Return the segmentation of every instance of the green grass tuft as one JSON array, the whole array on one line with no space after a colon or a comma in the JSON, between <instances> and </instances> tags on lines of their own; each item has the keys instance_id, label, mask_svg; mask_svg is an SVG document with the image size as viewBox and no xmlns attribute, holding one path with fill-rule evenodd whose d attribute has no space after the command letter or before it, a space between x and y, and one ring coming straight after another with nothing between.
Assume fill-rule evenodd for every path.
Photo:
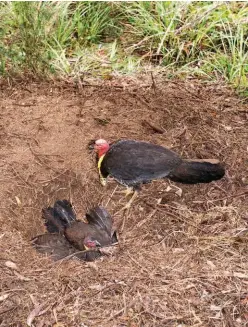
<instances>
[{"instance_id":1,"label":"green grass tuft","mask_svg":"<svg viewBox=\"0 0 248 327\"><path fill-rule=\"evenodd\" d=\"M245 92L248 84L248 4L244 2L151 2L146 1L126 2L74 2L0 2L0 73L4 75L29 72L41 76L46 76L51 74L78 75L88 73L106 76L117 73L130 73L147 64L158 65L171 76L182 76L189 75L211 79L222 78L231 84L236 88Z\"/></svg>"}]
</instances>

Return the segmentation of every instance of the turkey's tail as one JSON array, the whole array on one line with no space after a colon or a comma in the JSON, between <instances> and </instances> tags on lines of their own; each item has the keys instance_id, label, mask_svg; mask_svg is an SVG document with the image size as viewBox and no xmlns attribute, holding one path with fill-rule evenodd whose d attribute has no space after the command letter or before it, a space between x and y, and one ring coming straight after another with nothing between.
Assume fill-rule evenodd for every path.
<instances>
[{"instance_id":1,"label":"turkey's tail","mask_svg":"<svg viewBox=\"0 0 248 327\"><path fill-rule=\"evenodd\" d=\"M177 167L167 176L170 180L187 184L208 183L212 181L221 179L225 175L225 171L224 167L218 160L212 159L197 159L195 160L183 160L181 164Z\"/></svg>"},{"instance_id":2,"label":"turkey's tail","mask_svg":"<svg viewBox=\"0 0 248 327\"><path fill-rule=\"evenodd\" d=\"M49 233L59 233L63 234L64 233L64 229L68 226L74 221L76 220L76 216L74 211L70 202L66 200L60 200L55 202L54 207L43 208L42 212L42 216L45 221L45 225Z\"/></svg>"}]
</instances>

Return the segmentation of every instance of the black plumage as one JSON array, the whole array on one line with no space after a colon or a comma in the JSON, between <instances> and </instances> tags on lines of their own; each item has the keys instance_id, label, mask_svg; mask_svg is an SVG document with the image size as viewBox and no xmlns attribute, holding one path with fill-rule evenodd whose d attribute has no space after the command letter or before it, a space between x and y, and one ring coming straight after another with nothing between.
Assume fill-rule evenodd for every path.
<instances>
[{"instance_id":1,"label":"black plumage","mask_svg":"<svg viewBox=\"0 0 248 327\"><path fill-rule=\"evenodd\" d=\"M188 184L204 183L208 183L212 181L221 179L224 176L225 172L224 166L217 161L219 160L209 159L202 160L185 160L177 167L172 170L168 176L169 179L173 181Z\"/></svg>"},{"instance_id":2,"label":"black plumage","mask_svg":"<svg viewBox=\"0 0 248 327\"><path fill-rule=\"evenodd\" d=\"M203 160L184 160L176 153L164 147L140 141L128 140L121 140L112 144L101 160L99 169L102 177L112 176L114 178L120 183L130 187L136 188L140 185L151 181L155 179L165 178L166 177L177 182L192 184L199 183L207 183L221 178L224 176L225 172L223 165L216 160L207 159Z\"/></svg>"}]
</instances>

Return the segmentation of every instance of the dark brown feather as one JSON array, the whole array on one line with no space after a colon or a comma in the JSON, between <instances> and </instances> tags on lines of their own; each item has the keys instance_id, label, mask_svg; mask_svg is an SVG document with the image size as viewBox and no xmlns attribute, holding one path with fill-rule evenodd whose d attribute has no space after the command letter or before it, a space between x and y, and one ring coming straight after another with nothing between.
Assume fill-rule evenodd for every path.
<instances>
[{"instance_id":1,"label":"dark brown feather","mask_svg":"<svg viewBox=\"0 0 248 327\"><path fill-rule=\"evenodd\" d=\"M67 228L66 228L64 233L69 242L74 245L77 249L81 250L85 250L84 243L84 239L89 236L93 239L98 241L101 245L102 246L110 245L112 243L111 238L111 231L107 231L98 226L93 225L85 223L82 221L77 221L72 224L72 225Z\"/></svg>"},{"instance_id":2,"label":"dark brown feather","mask_svg":"<svg viewBox=\"0 0 248 327\"><path fill-rule=\"evenodd\" d=\"M71 205L67 200L55 201L54 207L50 207L42 209L43 216L48 231L55 234L45 234L36 237L34 244L38 251L52 255L55 259L65 257L76 252L85 250L85 239L89 238L98 242L102 246L106 246L116 242L116 234L112 230L112 218L106 210L105 208L97 206L91 209L87 215L89 223L77 220ZM79 256L85 260L91 260L100 256L101 254L96 248L95 250L84 252L87 254L79 254Z\"/></svg>"},{"instance_id":3,"label":"dark brown feather","mask_svg":"<svg viewBox=\"0 0 248 327\"><path fill-rule=\"evenodd\" d=\"M101 256L101 253L98 251L80 251L70 244L66 238L59 234L43 234L35 237L32 241L33 245L39 253L45 254L51 257L55 261L67 258L76 258L82 260L88 261L92 261Z\"/></svg>"}]
</instances>

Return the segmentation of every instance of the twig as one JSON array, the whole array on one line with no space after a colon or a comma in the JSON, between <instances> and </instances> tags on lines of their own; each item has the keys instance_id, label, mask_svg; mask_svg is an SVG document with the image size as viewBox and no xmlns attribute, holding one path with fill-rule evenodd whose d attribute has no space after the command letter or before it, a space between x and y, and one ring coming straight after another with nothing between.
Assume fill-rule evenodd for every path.
<instances>
[{"instance_id":1,"label":"twig","mask_svg":"<svg viewBox=\"0 0 248 327\"><path fill-rule=\"evenodd\" d=\"M112 320L118 316L127 309L126 308L124 305L124 307L109 317L106 321L107 322L108 322ZM131 307L136 301L136 299L132 300L129 304L128 307Z\"/></svg>"},{"instance_id":2,"label":"twig","mask_svg":"<svg viewBox=\"0 0 248 327\"><path fill-rule=\"evenodd\" d=\"M68 171L70 170L66 169L61 173L60 173L57 175L48 180L43 181L39 182L42 184L50 182L55 180L60 177L66 173L70 172Z\"/></svg>"},{"instance_id":3,"label":"twig","mask_svg":"<svg viewBox=\"0 0 248 327\"><path fill-rule=\"evenodd\" d=\"M161 128L146 120L143 120L142 124L145 125L147 125L151 128L156 132L160 134L163 134L164 132L165 131Z\"/></svg>"},{"instance_id":4,"label":"twig","mask_svg":"<svg viewBox=\"0 0 248 327\"><path fill-rule=\"evenodd\" d=\"M153 90L154 88L154 93L156 93L156 85L155 81L152 70L150 73L151 73L152 85Z\"/></svg>"},{"instance_id":5,"label":"twig","mask_svg":"<svg viewBox=\"0 0 248 327\"><path fill-rule=\"evenodd\" d=\"M155 208L150 214L148 217L142 220L135 225L139 228L145 223L152 218L157 211L157 208Z\"/></svg>"},{"instance_id":6,"label":"twig","mask_svg":"<svg viewBox=\"0 0 248 327\"><path fill-rule=\"evenodd\" d=\"M67 260L71 258L72 257L76 256L76 255L85 253L94 251L95 252L100 252L97 250L88 249L86 250L78 251L71 254L59 260L59 263L63 261L63 260Z\"/></svg>"},{"instance_id":7,"label":"twig","mask_svg":"<svg viewBox=\"0 0 248 327\"><path fill-rule=\"evenodd\" d=\"M154 317L162 320L162 322L174 320L180 320L185 318L185 316L172 316L164 317L153 312L147 309L145 309L144 312Z\"/></svg>"},{"instance_id":8,"label":"twig","mask_svg":"<svg viewBox=\"0 0 248 327\"><path fill-rule=\"evenodd\" d=\"M17 309L18 305L17 306L13 306L4 310L0 311L0 315L4 314L10 311Z\"/></svg>"},{"instance_id":9,"label":"twig","mask_svg":"<svg viewBox=\"0 0 248 327\"><path fill-rule=\"evenodd\" d=\"M107 201L105 205L105 207L107 207L109 203L116 191L118 187L118 185L117 185L112 193Z\"/></svg>"},{"instance_id":10,"label":"twig","mask_svg":"<svg viewBox=\"0 0 248 327\"><path fill-rule=\"evenodd\" d=\"M20 87L25 91L30 92L28 93L32 93L32 91L27 88L28 87L22 86Z\"/></svg>"},{"instance_id":11,"label":"twig","mask_svg":"<svg viewBox=\"0 0 248 327\"><path fill-rule=\"evenodd\" d=\"M35 137L25 135L23 134L11 133L3 131L3 133L7 136L12 137L21 138L29 140L33 140L37 145L39 144L37 140L38 139L33 138Z\"/></svg>"},{"instance_id":12,"label":"twig","mask_svg":"<svg viewBox=\"0 0 248 327\"><path fill-rule=\"evenodd\" d=\"M29 107L37 105L34 103L30 104L32 103L23 104L25 103L13 103L11 104L16 106L23 107Z\"/></svg>"},{"instance_id":13,"label":"twig","mask_svg":"<svg viewBox=\"0 0 248 327\"><path fill-rule=\"evenodd\" d=\"M39 163L39 164L43 165L52 170L55 172L59 171L58 170L48 165L45 161L40 158L40 156L45 156L44 154L40 154L36 152L33 148L29 142L28 145L31 152L36 159Z\"/></svg>"},{"instance_id":14,"label":"twig","mask_svg":"<svg viewBox=\"0 0 248 327\"><path fill-rule=\"evenodd\" d=\"M120 233L122 233L123 232L126 221L126 219L128 216L130 212L130 208L124 208L125 212L124 216L123 214L123 219L122 224L120 229Z\"/></svg>"},{"instance_id":15,"label":"twig","mask_svg":"<svg viewBox=\"0 0 248 327\"><path fill-rule=\"evenodd\" d=\"M132 92L129 92L127 89L127 93L131 96L137 98L138 100L139 101L150 109L153 110L153 109L150 105L150 104L145 101L141 96L136 93Z\"/></svg>"},{"instance_id":16,"label":"twig","mask_svg":"<svg viewBox=\"0 0 248 327\"><path fill-rule=\"evenodd\" d=\"M167 214L173 218L178 219L178 220L183 222L186 223L192 227L193 227L202 232L204 232L204 230L198 226L191 222L188 221L190 220L185 220L185 219L180 217L181 215L179 214L177 215L171 212L160 209L162 208L157 208L157 210L166 214ZM146 201L145 203L153 208L156 208L156 206L151 204ZM163 207L168 207L168 205L158 204L158 206ZM177 209L175 206L174 208L177 210ZM152 245L158 244L156 243Z\"/></svg>"},{"instance_id":17,"label":"twig","mask_svg":"<svg viewBox=\"0 0 248 327\"><path fill-rule=\"evenodd\" d=\"M208 200L211 202L213 202L225 200L227 199L239 197L244 195L248 194L248 190L242 193L237 194L228 196L225 197L212 200Z\"/></svg>"},{"instance_id":18,"label":"twig","mask_svg":"<svg viewBox=\"0 0 248 327\"><path fill-rule=\"evenodd\" d=\"M26 186L28 188L32 189L32 188L29 182L25 181L26 180L22 177L20 175L14 168L11 164L10 167L13 171L15 176L19 178Z\"/></svg>"}]
</instances>

